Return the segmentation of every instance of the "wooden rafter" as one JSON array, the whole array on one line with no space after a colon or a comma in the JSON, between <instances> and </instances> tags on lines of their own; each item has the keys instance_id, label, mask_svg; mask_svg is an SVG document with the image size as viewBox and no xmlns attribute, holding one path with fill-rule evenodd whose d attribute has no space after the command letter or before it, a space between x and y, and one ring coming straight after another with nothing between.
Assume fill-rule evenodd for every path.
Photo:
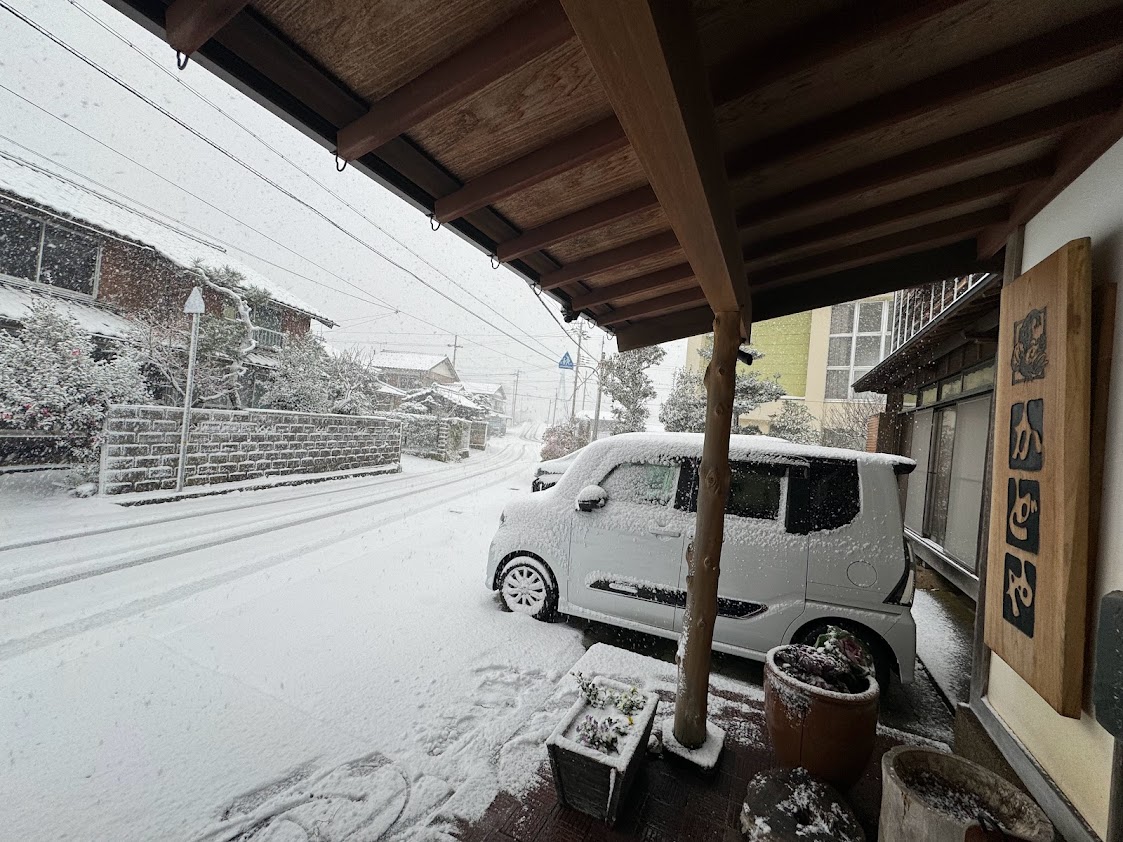
<instances>
[{"instance_id":1,"label":"wooden rafter","mask_svg":"<svg viewBox=\"0 0 1123 842\"><path fill-rule=\"evenodd\" d=\"M866 45L908 30L956 6L964 4L968 0L929 0L919 3L902 3L897 0L849 4L837 12L815 18L809 23L727 59L710 72L714 101L720 106L745 96L775 81L830 61Z\"/></svg>"},{"instance_id":2,"label":"wooden rafter","mask_svg":"<svg viewBox=\"0 0 1123 842\"><path fill-rule=\"evenodd\" d=\"M617 347L622 352L650 345L689 337L705 333L712 329L714 314L709 305L673 314L641 321L621 327L616 331Z\"/></svg>"},{"instance_id":3,"label":"wooden rafter","mask_svg":"<svg viewBox=\"0 0 1123 842\"><path fill-rule=\"evenodd\" d=\"M568 16L652 186L715 312L741 312L748 323L750 302L704 62L689 3L652 3L645 0L562 0Z\"/></svg>"},{"instance_id":4,"label":"wooden rafter","mask_svg":"<svg viewBox=\"0 0 1123 842\"><path fill-rule=\"evenodd\" d=\"M674 232L664 232L598 253L566 265L560 269L544 274L539 282L543 290L552 290L571 282L601 274L637 261L675 250L680 246Z\"/></svg>"},{"instance_id":5,"label":"wooden rafter","mask_svg":"<svg viewBox=\"0 0 1123 842\"><path fill-rule=\"evenodd\" d=\"M1053 160L1047 159L1018 165L872 208L752 244L744 251L748 271L775 261L776 256L796 250L824 250L844 240L858 238L887 224L906 221L944 209L952 210L965 204L1006 196L1029 183L1046 181L1054 172Z\"/></svg>"},{"instance_id":6,"label":"wooden rafter","mask_svg":"<svg viewBox=\"0 0 1123 842\"><path fill-rule=\"evenodd\" d=\"M958 242L890 259L874 264L836 272L829 271L791 285L758 290L754 288L754 310L762 320L893 291L901 288L903 278L910 286L939 281L958 274L1001 269L1001 260L978 261L975 256L975 242L969 238Z\"/></svg>"},{"instance_id":7,"label":"wooden rafter","mask_svg":"<svg viewBox=\"0 0 1123 842\"><path fill-rule=\"evenodd\" d=\"M828 205L859 196L875 189L949 168L976 158L1009 150L1036 140L1054 136L1075 125L1117 109L1123 96L1123 86L1114 85L938 142L789 191L782 195L747 206L738 211L737 224L743 228L785 217L812 207Z\"/></svg>"},{"instance_id":8,"label":"wooden rafter","mask_svg":"<svg viewBox=\"0 0 1123 842\"><path fill-rule=\"evenodd\" d=\"M686 263L649 273L603 287L593 289L588 292L572 297L571 309L576 312L606 303L618 299L646 293L653 295L670 291L677 286L693 281L694 273L689 264Z\"/></svg>"},{"instance_id":9,"label":"wooden rafter","mask_svg":"<svg viewBox=\"0 0 1123 842\"><path fill-rule=\"evenodd\" d=\"M165 26L167 41L176 50L186 56L194 54L240 12L247 4L247 0L175 0L168 7L165 14Z\"/></svg>"},{"instance_id":10,"label":"wooden rafter","mask_svg":"<svg viewBox=\"0 0 1123 842\"><path fill-rule=\"evenodd\" d=\"M705 295L699 287L688 289L648 299L615 309L597 320L603 326L611 326L626 321L653 317L705 303Z\"/></svg>"},{"instance_id":11,"label":"wooden rafter","mask_svg":"<svg viewBox=\"0 0 1123 842\"><path fill-rule=\"evenodd\" d=\"M1123 136L1123 106L1114 113L1104 116L1067 140L1057 154L1056 164L1052 177L1043 184L1029 186L1020 192L1013 203L1009 219L982 232L979 237L978 252L981 257L991 257L1002 248L1013 231L1027 222L1053 199L1079 174Z\"/></svg>"},{"instance_id":12,"label":"wooden rafter","mask_svg":"<svg viewBox=\"0 0 1123 842\"><path fill-rule=\"evenodd\" d=\"M353 160L379 147L447 107L473 94L572 37L572 31L557 0L540 0L491 32L478 39L373 104L367 114L341 129L338 134L337 153L343 160Z\"/></svg>"},{"instance_id":13,"label":"wooden rafter","mask_svg":"<svg viewBox=\"0 0 1123 842\"><path fill-rule=\"evenodd\" d=\"M557 243L634 214L650 209L659 203L650 186L644 186L543 224L497 246L497 257L502 262L513 260L535 251L547 248Z\"/></svg>"},{"instance_id":14,"label":"wooden rafter","mask_svg":"<svg viewBox=\"0 0 1123 842\"><path fill-rule=\"evenodd\" d=\"M826 253L776 266L755 275L754 292L767 290L831 271L837 271L866 265L960 240L974 235L985 228L1008 219L1009 209L1006 205L989 208L840 248Z\"/></svg>"},{"instance_id":15,"label":"wooden rafter","mask_svg":"<svg viewBox=\"0 0 1123 842\"><path fill-rule=\"evenodd\" d=\"M467 182L464 186L447 196L437 199L435 206L435 217L441 222L447 222L508 197L517 192L594 159L608 155L626 146L627 138L615 117L609 117L536 150Z\"/></svg>"},{"instance_id":16,"label":"wooden rafter","mask_svg":"<svg viewBox=\"0 0 1123 842\"><path fill-rule=\"evenodd\" d=\"M758 170L782 160L791 160L936 110L956 105L988 92L1041 74L1052 69L1118 46L1123 38L1123 8L1115 7L893 91L752 143L731 154L726 160L730 171Z\"/></svg>"}]
</instances>

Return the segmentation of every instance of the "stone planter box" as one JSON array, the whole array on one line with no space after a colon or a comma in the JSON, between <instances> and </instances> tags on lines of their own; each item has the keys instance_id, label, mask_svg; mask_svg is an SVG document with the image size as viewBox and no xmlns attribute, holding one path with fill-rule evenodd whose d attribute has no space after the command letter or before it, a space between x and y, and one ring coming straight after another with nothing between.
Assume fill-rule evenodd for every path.
<instances>
[{"instance_id":1,"label":"stone planter box","mask_svg":"<svg viewBox=\"0 0 1123 842\"><path fill-rule=\"evenodd\" d=\"M591 708L583 696L576 701L546 741L557 795L562 804L613 825L617 818L619 809L641 765L646 759L648 741L652 730L658 703L658 694L646 692L644 708L632 716L633 724L631 730L619 740L617 753L608 754L577 741L574 730L587 713L599 713L601 709ZM628 691L628 686L608 679L596 678L595 684L620 692Z\"/></svg>"},{"instance_id":2,"label":"stone planter box","mask_svg":"<svg viewBox=\"0 0 1123 842\"><path fill-rule=\"evenodd\" d=\"M885 753L882 759L883 791L880 818L879 842L962 842L970 827L980 825L979 819L1013 838L1035 842L1050 842L1055 837L1052 826L1041 809L1015 786L984 768L963 758L928 748L900 746Z\"/></svg>"},{"instance_id":3,"label":"stone planter box","mask_svg":"<svg viewBox=\"0 0 1123 842\"><path fill-rule=\"evenodd\" d=\"M879 685L871 675L867 691L853 694L834 692L804 683L782 671L775 663L774 656L783 646L769 650L765 666L765 713L767 728L777 760L785 768L803 767L815 776L845 791L859 779L868 765L874 746L879 709Z\"/></svg>"}]
</instances>

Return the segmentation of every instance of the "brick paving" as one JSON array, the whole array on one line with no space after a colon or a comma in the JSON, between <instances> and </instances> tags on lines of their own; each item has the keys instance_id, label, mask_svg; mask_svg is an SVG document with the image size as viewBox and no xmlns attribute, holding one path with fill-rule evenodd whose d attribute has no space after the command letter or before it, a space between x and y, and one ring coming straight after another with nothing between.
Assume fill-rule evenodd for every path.
<instances>
[{"instance_id":1,"label":"brick paving","mask_svg":"<svg viewBox=\"0 0 1123 842\"><path fill-rule=\"evenodd\" d=\"M638 839L647 842L740 842L739 815L749 779L758 772L776 765L765 736L758 742L751 735L766 735L762 703L749 698L729 696L727 700L738 704L726 706L715 719L727 732L726 746L717 769L707 776L679 759L668 756L649 756L622 805L619 821L615 828L558 804L548 764L543 764L535 785L520 799L502 792L478 822L460 827L461 842L607 842ZM881 795L880 760L885 751L901 743L890 734L879 734L872 759L864 776L846 796L870 840L876 840ZM661 693L660 718L672 710L669 696Z\"/></svg>"}]
</instances>

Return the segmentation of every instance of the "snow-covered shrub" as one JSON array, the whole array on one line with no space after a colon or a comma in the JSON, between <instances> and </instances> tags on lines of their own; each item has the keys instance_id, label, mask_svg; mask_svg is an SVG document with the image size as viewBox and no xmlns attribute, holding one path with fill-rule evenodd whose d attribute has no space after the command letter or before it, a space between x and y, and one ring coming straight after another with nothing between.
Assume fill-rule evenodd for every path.
<instances>
[{"instance_id":1,"label":"snow-covered shrub","mask_svg":"<svg viewBox=\"0 0 1123 842\"><path fill-rule=\"evenodd\" d=\"M379 410L379 389L382 385L377 372L363 356L349 350L330 355L319 337L310 334L287 339L278 356L278 366L272 373L259 402L262 408L349 415L368 415Z\"/></svg>"},{"instance_id":2,"label":"snow-covered shrub","mask_svg":"<svg viewBox=\"0 0 1123 842\"><path fill-rule=\"evenodd\" d=\"M60 457L83 463L96 459L107 406L112 403L147 403L151 398L137 354L125 346L116 349L116 356L98 360L93 339L74 319L61 313L49 302L34 304L21 329L11 332L0 331L0 428L45 431L60 436L56 444Z\"/></svg>"},{"instance_id":3,"label":"snow-covered shrub","mask_svg":"<svg viewBox=\"0 0 1123 842\"><path fill-rule=\"evenodd\" d=\"M589 443L582 430L581 424L574 422L567 421L547 428L543 435L543 446L540 452L541 460L549 460L561 458Z\"/></svg>"},{"instance_id":4,"label":"snow-covered shrub","mask_svg":"<svg viewBox=\"0 0 1123 842\"><path fill-rule=\"evenodd\" d=\"M820 437L814 426L814 417L802 402L792 401L785 401L782 406L781 412L771 416L770 435L782 438L798 444L817 444Z\"/></svg>"}]
</instances>

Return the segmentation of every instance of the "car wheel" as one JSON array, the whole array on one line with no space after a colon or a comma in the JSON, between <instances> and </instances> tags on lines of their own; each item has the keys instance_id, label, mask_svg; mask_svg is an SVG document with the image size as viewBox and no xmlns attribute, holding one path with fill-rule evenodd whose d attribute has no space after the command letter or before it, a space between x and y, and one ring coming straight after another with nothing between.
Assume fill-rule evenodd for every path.
<instances>
[{"instance_id":1,"label":"car wheel","mask_svg":"<svg viewBox=\"0 0 1123 842\"><path fill-rule=\"evenodd\" d=\"M892 655L887 646L877 637L864 629L845 626L845 630L854 635L866 648L870 653L873 660L875 677L881 689L882 698L888 690L892 672ZM811 627L796 642L814 646L818 637L828 631L828 626L837 624L822 623Z\"/></svg>"},{"instance_id":2,"label":"car wheel","mask_svg":"<svg viewBox=\"0 0 1123 842\"><path fill-rule=\"evenodd\" d=\"M518 557L510 561L504 569L499 582L499 590L502 601L506 609L513 612L526 614L540 620L549 620L558 606L558 593L552 576L544 564L530 557Z\"/></svg>"}]
</instances>

